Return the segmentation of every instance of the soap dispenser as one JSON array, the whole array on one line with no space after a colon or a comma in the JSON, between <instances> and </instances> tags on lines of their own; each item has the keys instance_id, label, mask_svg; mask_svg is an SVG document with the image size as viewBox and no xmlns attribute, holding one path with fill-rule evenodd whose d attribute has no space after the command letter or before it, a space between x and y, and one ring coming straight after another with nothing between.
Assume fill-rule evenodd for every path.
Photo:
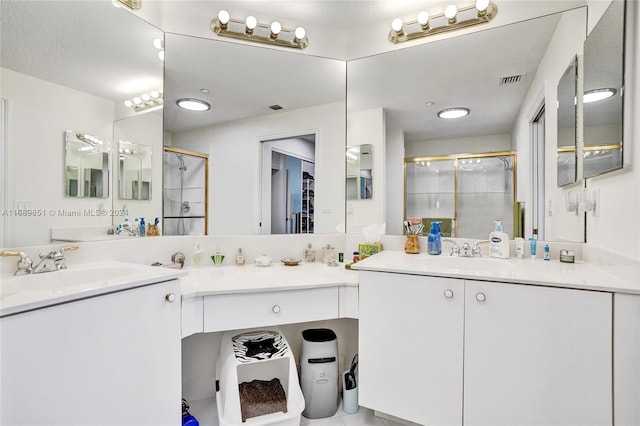
<instances>
[{"instance_id":1,"label":"soap dispenser","mask_svg":"<svg viewBox=\"0 0 640 426\"><path fill-rule=\"evenodd\" d=\"M427 250L428 254L433 255L440 255L442 251L442 234L439 221L432 221L431 224L431 229L429 234L427 238Z\"/></svg>"},{"instance_id":2,"label":"soap dispenser","mask_svg":"<svg viewBox=\"0 0 640 426\"><path fill-rule=\"evenodd\" d=\"M489 253L491 257L500 258L509 258L510 252L509 238L507 233L503 232L502 224L500 220L494 221L495 225L494 231L490 233L489 238Z\"/></svg>"}]
</instances>

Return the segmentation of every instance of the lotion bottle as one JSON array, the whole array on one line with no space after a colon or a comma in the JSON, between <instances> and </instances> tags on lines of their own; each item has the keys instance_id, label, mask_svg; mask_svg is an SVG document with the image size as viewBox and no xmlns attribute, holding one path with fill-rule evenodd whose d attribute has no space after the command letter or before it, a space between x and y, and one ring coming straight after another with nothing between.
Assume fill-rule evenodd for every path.
<instances>
[{"instance_id":1,"label":"lotion bottle","mask_svg":"<svg viewBox=\"0 0 640 426\"><path fill-rule=\"evenodd\" d=\"M502 228L502 224L500 220L495 220L495 230L489 234L489 253L491 257L500 258L505 258L505 259L510 257L510 247L509 238L507 233L503 232Z\"/></svg>"}]
</instances>

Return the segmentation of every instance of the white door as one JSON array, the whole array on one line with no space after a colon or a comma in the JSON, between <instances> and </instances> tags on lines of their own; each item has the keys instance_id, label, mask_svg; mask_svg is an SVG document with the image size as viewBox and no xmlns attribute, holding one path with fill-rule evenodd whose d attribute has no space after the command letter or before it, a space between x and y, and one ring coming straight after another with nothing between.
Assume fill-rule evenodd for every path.
<instances>
[{"instance_id":1,"label":"white door","mask_svg":"<svg viewBox=\"0 0 640 426\"><path fill-rule=\"evenodd\" d=\"M592 425L603 426L612 424L612 299L609 293L509 284L472 282L466 281L464 384L464 422L465 426L478 425L537 425Z\"/></svg>"},{"instance_id":2,"label":"white door","mask_svg":"<svg viewBox=\"0 0 640 426\"><path fill-rule=\"evenodd\" d=\"M361 271L359 289L359 405L425 425L460 425L462 421L462 388L464 287L462 280Z\"/></svg>"}]
</instances>

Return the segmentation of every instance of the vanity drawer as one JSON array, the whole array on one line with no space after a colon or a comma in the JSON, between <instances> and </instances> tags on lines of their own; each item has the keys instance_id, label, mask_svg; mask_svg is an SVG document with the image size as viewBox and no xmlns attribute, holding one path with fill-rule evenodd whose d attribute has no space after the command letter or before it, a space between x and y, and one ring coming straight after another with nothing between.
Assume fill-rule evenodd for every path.
<instances>
[{"instance_id":1,"label":"vanity drawer","mask_svg":"<svg viewBox=\"0 0 640 426\"><path fill-rule=\"evenodd\" d=\"M338 287L333 287L300 290L267 292L240 294L228 294L208 296L204 296L204 332L210 332L275 325L338 318Z\"/></svg>"}]
</instances>

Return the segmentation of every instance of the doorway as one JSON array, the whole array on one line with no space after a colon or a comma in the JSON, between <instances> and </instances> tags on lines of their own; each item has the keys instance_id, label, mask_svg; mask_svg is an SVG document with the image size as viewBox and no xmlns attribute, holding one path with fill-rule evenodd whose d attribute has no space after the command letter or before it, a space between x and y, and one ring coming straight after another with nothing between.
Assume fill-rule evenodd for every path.
<instances>
[{"instance_id":1,"label":"doorway","mask_svg":"<svg viewBox=\"0 0 640 426\"><path fill-rule=\"evenodd\" d=\"M262 141L262 215L261 226L262 234L287 234L314 233L315 159L315 134L309 134L295 137Z\"/></svg>"}]
</instances>

